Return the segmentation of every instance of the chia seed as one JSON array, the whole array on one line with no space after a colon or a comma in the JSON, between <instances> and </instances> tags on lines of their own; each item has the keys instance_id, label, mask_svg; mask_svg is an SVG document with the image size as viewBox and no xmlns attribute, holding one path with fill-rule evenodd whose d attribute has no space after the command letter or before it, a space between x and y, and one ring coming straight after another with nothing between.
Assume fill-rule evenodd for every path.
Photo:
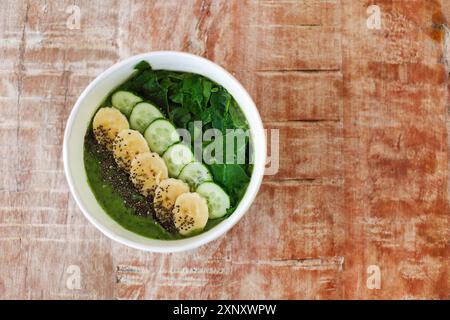
<instances>
[{"instance_id":1,"label":"chia seed","mask_svg":"<svg viewBox=\"0 0 450 320\"><path fill-rule=\"evenodd\" d=\"M131 181L129 174L118 165L115 160L112 152L108 150L105 146L96 141L93 131L89 130L85 137L85 146L88 152L94 154L100 164L101 175L103 180L114 188L115 190L123 200L124 205L132 211L135 215L152 218L157 221L167 230L172 233L176 233L176 229L173 222L165 220L161 222L156 215L152 196L145 197L139 193Z\"/></svg>"}]
</instances>

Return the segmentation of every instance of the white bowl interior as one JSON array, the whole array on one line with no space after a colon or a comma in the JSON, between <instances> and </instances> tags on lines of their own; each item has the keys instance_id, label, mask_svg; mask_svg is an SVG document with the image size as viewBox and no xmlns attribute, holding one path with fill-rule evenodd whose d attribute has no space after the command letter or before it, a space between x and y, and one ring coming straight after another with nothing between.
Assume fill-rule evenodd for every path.
<instances>
[{"instance_id":1,"label":"white bowl interior","mask_svg":"<svg viewBox=\"0 0 450 320\"><path fill-rule=\"evenodd\" d=\"M211 241L228 231L243 215L250 206L258 191L264 172L266 153L265 135L261 119L254 103L248 93L236 79L221 67L206 59L187 53L167 51L160 51L134 56L113 66L101 74L86 88L77 101L70 115L65 132L63 153L65 170L70 189L79 207L88 219L92 223L107 236L126 245L143 250L157 252L174 252L192 249ZM125 81L133 73L135 65L142 60L148 61L154 69L162 69L195 73L203 75L220 84L227 89L239 104L249 123L254 149L254 167L251 179L246 192L240 203L232 215L211 229L194 237L177 240L160 240L143 237L126 229L112 219L102 208L98 203L88 184L83 158L84 137L91 119L99 105L109 93L113 89Z\"/></svg>"}]
</instances>

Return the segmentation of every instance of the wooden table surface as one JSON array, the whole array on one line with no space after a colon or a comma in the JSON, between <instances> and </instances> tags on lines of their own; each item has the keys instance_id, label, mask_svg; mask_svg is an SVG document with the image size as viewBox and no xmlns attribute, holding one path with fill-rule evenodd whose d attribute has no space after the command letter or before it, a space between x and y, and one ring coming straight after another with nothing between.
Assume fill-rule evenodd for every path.
<instances>
[{"instance_id":1,"label":"wooden table surface","mask_svg":"<svg viewBox=\"0 0 450 320\"><path fill-rule=\"evenodd\" d=\"M134 298L314 299L449 298L449 107L450 34L446 22L450 15L450 1L388 0L295 0L271 1L213 0L165 1L114 0L92 1L1 0L0 6L0 298L51 299ZM200 249L180 254L151 254L128 248L106 238L85 219L70 195L63 171L62 146L65 122L79 94L99 73L123 58L153 50L183 50L207 57L234 73L254 98L266 128L279 129L279 171L265 177L259 195L248 213L229 233Z\"/></svg>"}]
</instances>

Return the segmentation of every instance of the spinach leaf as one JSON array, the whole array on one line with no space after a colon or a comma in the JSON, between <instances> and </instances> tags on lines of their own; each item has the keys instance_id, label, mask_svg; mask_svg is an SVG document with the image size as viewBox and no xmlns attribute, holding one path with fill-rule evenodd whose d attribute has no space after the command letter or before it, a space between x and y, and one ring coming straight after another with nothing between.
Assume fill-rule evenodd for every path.
<instances>
[{"instance_id":1,"label":"spinach leaf","mask_svg":"<svg viewBox=\"0 0 450 320\"><path fill-rule=\"evenodd\" d=\"M190 113L189 110L179 107L178 108L174 108L170 113L169 115L169 119L179 128L187 128L188 124L191 120L192 118Z\"/></svg>"},{"instance_id":2,"label":"spinach leaf","mask_svg":"<svg viewBox=\"0 0 450 320\"><path fill-rule=\"evenodd\" d=\"M229 108L229 111L230 117L234 126L234 127L242 129L248 129L248 124L244 115L242 111L238 106L235 100L232 100L232 107Z\"/></svg>"},{"instance_id":3,"label":"spinach leaf","mask_svg":"<svg viewBox=\"0 0 450 320\"><path fill-rule=\"evenodd\" d=\"M181 104L183 103L183 93L180 91L176 91L169 96L170 100L176 103Z\"/></svg>"},{"instance_id":4,"label":"spinach leaf","mask_svg":"<svg viewBox=\"0 0 450 320\"><path fill-rule=\"evenodd\" d=\"M212 93L210 97L210 103L212 108L214 108L220 112L224 114L228 112L229 107L231 100L231 96L228 92L223 89L213 92Z\"/></svg>"},{"instance_id":5,"label":"spinach leaf","mask_svg":"<svg viewBox=\"0 0 450 320\"><path fill-rule=\"evenodd\" d=\"M229 111L232 98L230 94L223 88L211 93L210 101L210 105L212 109L211 114L212 127L221 130L225 134L227 128L231 129L235 128L230 117Z\"/></svg>"},{"instance_id":6,"label":"spinach leaf","mask_svg":"<svg viewBox=\"0 0 450 320\"><path fill-rule=\"evenodd\" d=\"M205 102L205 106L206 108L206 104L209 100L211 95L212 82L206 79L202 79L203 93L204 100L206 103Z\"/></svg>"},{"instance_id":7,"label":"spinach leaf","mask_svg":"<svg viewBox=\"0 0 450 320\"><path fill-rule=\"evenodd\" d=\"M139 62L134 68L136 70L140 70L151 69L151 66L147 61L143 60Z\"/></svg>"},{"instance_id":8,"label":"spinach leaf","mask_svg":"<svg viewBox=\"0 0 450 320\"><path fill-rule=\"evenodd\" d=\"M201 120L204 126L204 127L210 123L212 119L212 115L211 117L212 112L212 108L206 108L201 114Z\"/></svg>"},{"instance_id":9,"label":"spinach leaf","mask_svg":"<svg viewBox=\"0 0 450 320\"><path fill-rule=\"evenodd\" d=\"M203 89L201 81L201 78L196 75L192 74L187 74L187 76L183 79L182 90L185 96L190 96L195 103L197 103L201 110L202 103L203 101Z\"/></svg>"}]
</instances>

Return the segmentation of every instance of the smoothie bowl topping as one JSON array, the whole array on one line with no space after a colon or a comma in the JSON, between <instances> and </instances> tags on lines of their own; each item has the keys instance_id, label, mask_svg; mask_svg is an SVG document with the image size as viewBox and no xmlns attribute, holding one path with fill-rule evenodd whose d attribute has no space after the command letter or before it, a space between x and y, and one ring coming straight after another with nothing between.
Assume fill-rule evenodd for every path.
<instances>
[{"instance_id":1,"label":"smoothie bowl topping","mask_svg":"<svg viewBox=\"0 0 450 320\"><path fill-rule=\"evenodd\" d=\"M206 77L194 73L163 70L153 70L148 62L142 61L135 66L135 73L107 96L96 111L85 134L84 145L84 161L88 182L97 201L111 218L130 231L149 238L170 240L188 237L207 231L232 215L245 193L252 174L252 147L247 120L236 101L226 89Z\"/></svg>"}]
</instances>

